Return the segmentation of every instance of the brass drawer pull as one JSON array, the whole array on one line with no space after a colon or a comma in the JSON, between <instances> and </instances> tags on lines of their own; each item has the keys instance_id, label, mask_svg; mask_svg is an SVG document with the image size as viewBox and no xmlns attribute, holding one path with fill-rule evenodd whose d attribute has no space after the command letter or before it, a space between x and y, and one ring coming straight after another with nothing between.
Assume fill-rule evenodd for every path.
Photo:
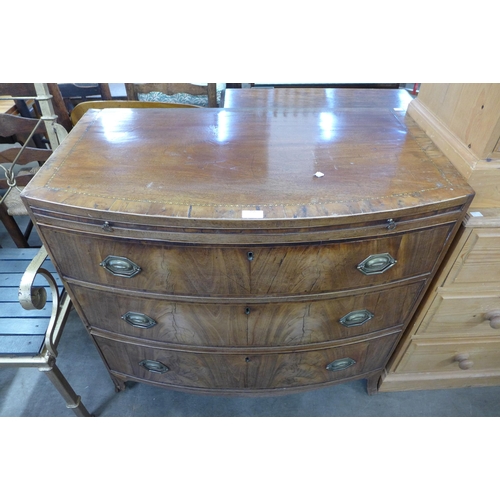
<instances>
[{"instance_id":1,"label":"brass drawer pull","mask_svg":"<svg viewBox=\"0 0 500 500\"><path fill-rule=\"evenodd\" d=\"M169 369L168 367L159 361L149 360L146 359L141 361L138 364L147 370L154 373L158 373L162 374L170 370Z\"/></svg>"},{"instance_id":2,"label":"brass drawer pull","mask_svg":"<svg viewBox=\"0 0 500 500\"><path fill-rule=\"evenodd\" d=\"M490 321L490 327L496 329L500 329L500 310L495 310L489 312L485 314L485 319L489 321Z\"/></svg>"},{"instance_id":3,"label":"brass drawer pull","mask_svg":"<svg viewBox=\"0 0 500 500\"><path fill-rule=\"evenodd\" d=\"M383 253L381 254L377 254L371 255L358 264L357 269L365 275L380 274L384 272L396 264L398 262L388 253Z\"/></svg>"},{"instance_id":4,"label":"brass drawer pull","mask_svg":"<svg viewBox=\"0 0 500 500\"><path fill-rule=\"evenodd\" d=\"M134 327L147 329L153 327L158 323L154 319L142 313L133 312L129 311L121 317L125 322Z\"/></svg>"},{"instance_id":5,"label":"brass drawer pull","mask_svg":"<svg viewBox=\"0 0 500 500\"><path fill-rule=\"evenodd\" d=\"M105 269L113 275L123 277L130 278L134 276L140 272L141 268L136 264L130 260L124 257L112 256L108 256L99 264Z\"/></svg>"},{"instance_id":6,"label":"brass drawer pull","mask_svg":"<svg viewBox=\"0 0 500 500\"><path fill-rule=\"evenodd\" d=\"M348 368L356 363L356 361L351 358L347 357L348 358L344 358L337 360L336 360L330 363L326 366L326 369L330 371L338 371L343 370Z\"/></svg>"},{"instance_id":7,"label":"brass drawer pull","mask_svg":"<svg viewBox=\"0 0 500 500\"><path fill-rule=\"evenodd\" d=\"M456 355L453 359L454 362L458 362L458 365L460 369L465 370L472 368L473 364L473 361L468 358L470 357L468 353L461 353Z\"/></svg>"},{"instance_id":8,"label":"brass drawer pull","mask_svg":"<svg viewBox=\"0 0 500 500\"><path fill-rule=\"evenodd\" d=\"M359 310L353 311L347 314L338 321L342 324L347 327L351 327L358 326L362 325L373 318L374 314L369 311L365 309L363 310Z\"/></svg>"}]
</instances>

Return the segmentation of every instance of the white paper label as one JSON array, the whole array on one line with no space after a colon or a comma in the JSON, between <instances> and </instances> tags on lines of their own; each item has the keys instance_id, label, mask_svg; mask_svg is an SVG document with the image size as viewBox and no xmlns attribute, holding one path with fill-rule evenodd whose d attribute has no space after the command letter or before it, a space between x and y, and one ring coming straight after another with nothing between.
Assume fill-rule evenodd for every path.
<instances>
[{"instance_id":1,"label":"white paper label","mask_svg":"<svg viewBox=\"0 0 500 500\"><path fill-rule=\"evenodd\" d=\"M476 217L483 217L483 214L480 212L471 212L471 216Z\"/></svg>"},{"instance_id":2,"label":"white paper label","mask_svg":"<svg viewBox=\"0 0 500 500\"><path fill-rule=\"evenodd\" d=\"M256 219L265 217L262 210L243 210L242 213L242 218L256 218Z\"/></svg>"}]
</instances>

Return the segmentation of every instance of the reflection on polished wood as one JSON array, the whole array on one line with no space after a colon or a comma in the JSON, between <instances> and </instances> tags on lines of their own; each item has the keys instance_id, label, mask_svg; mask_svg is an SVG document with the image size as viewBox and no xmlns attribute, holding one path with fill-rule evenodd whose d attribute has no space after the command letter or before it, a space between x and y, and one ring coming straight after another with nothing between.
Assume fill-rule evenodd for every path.
<instances>
[{"instance_id":1,"label":"reflection on polished wood","mask_svg":"<svg viewBox=\"0 0 500 500\"><path fill-rule=\"evenodd\" d=\"M326 110L345 108L396 108L404 111L413 99L407 90L403 89L396 90L380 89L352 89L330 88L246 88L244 89L226 89L224 95L224 108L261 108L272 107L287 108L291 112L299 108L316 108Z\"/></svg>"},{"instance_id":2,"label":"reflection on polished wood","mask_svg":"<svg viewBox=\"0 0 500 500\"><path fill-rule=\"evenodd\" d=\"M48 165L26 192L27 197L50 203L84 208L102 218L114 214L121 219L146 214L152 223L184 224L188 227L242 227L242 210L262 210L264 226L278 226L270 220L279 220L282 226L337 225L345 221L341 217L371 213L374 220L382 213L390 217L391 211L433 205L438 209L451 205L469 190L446 158L429 149L433 143L419 130L390 109L351 108L331 111L301 110L289 114L282 110L148 109L108 109L87 112L66 142L54 153ZM260 226L253 220L246 220L244 226ZM325 175L320 178L314 177L318 170Z\"/></svg>"}]
</instances>

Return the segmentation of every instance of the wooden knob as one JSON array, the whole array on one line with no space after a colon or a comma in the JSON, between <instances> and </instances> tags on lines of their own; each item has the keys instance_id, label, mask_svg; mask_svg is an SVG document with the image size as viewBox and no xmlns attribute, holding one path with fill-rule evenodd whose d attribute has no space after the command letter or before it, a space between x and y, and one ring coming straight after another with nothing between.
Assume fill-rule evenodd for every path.
<instances>
[{"instance_id":1,"label":"wooden knob","mask_svg":"<svg viewBox=\"0 0 500 500\"><path fill-rule=\"evenodd\" d=\"M495 310L489 312L485 314L485 319L490 321L490 326L495 329L500 329L500 310Z\"/></svg>"},{"instance_id":2,"label":"wooden knob","mask_svg":"<svg viewBox=\"0 0 500 500\"><path fill-rule=\"evenodd\" d=\"M467 370L471 368L472 368L473 364L474 364L473 361L469 360L465 360L458 363L459 368L463 370Z\"/></svg>"},{"instance_id":3,"label":"wooden knob","mask_svg":"<svg viewBox=\"0 0 500 500\"><path fill-rule=\"evenodd\" d=\"M473 365L473 361L469 359L469 354L467 353L459 353L454 357L454 361L457 362L460 369L465 370L470 369Z\"/></svg>"}]
</instances>

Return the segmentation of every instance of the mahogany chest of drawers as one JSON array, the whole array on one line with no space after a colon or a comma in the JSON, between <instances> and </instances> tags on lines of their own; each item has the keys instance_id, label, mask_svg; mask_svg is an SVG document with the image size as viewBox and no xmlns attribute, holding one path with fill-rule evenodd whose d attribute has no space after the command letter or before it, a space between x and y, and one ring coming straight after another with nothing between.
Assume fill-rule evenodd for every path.
<instances>
[{"instance_id":1,"label":"mahogany chest of drawers","mask_svg":"<svg viewBox=\"0 0 500 500\"><path fill-rule=\"evenodd\" d=\"M88 112L24 191L22 195L43 241L118 390L127 380L146 382L173 389L234 394L272 394L309 389L358 378L368 379L368 392L376 391L377 381L454 236L473 196L471 188L412 121L390 108L350 109L111 109Z\"/></svg>"}]
</instances>

